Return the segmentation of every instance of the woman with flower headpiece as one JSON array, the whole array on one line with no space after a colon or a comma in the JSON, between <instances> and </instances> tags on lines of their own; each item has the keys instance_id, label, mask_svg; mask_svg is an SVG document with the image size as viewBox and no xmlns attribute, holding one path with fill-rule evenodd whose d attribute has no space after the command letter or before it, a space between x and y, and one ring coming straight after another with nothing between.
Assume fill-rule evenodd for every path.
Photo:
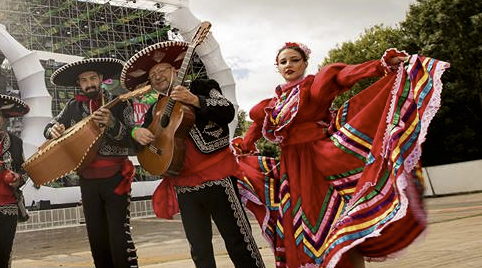
<instances>
[{"instance_id":1,"label":"woman with flower headpiece","mask_svg":"<svg viewBox=\"0 0 482 268\"><path fill-rule=\"evenodd\" d=\"M0 267L10 267L12 248L17 225L17 222L27 221L28 217L23 199L23 195L20 187L25 184L28 178L26 173L22 166L24 160L22 140L20 138L6 130L6 126L9 118L13 117L22 116L30 111L27 104L18 98L7 95L0 94L0 242Z\"/></svg>"},{"instance_id":2,"label":"woman with flower headpiece","mask_svg":"<svg viewBox=\"0 0 482 268\"><path fill-rule=\"evenodd\" d=\"M241 191L247 206L255 214L265 236L270 243L274 252L277 267L364 267L364 260L381 260L406 247L424 231L426 224L426 216L421 199L423 192L423 183L420 164L421 145L424 140L430 122L440 105L441 82L440 77L449 64L444 62L391 49L387 50L381 60L374 60L355 65L337 63L323 67L314 75L305 75L310 51L305 45L297 43L286 43L278 52L276 59L277 68L286 83L276 87L274 97L262 101L251 109L250 114L253 123L243 138L236 138L231 142L246 176L241 183ZM334 114L329 111L336 96L352 87L356 82L369 77L383 77L375 83L349 100ZM252 155L257 153L255 142L263 136L281 147L281 155L278 165L273 159Z\"/></svg>"}]
</instances>

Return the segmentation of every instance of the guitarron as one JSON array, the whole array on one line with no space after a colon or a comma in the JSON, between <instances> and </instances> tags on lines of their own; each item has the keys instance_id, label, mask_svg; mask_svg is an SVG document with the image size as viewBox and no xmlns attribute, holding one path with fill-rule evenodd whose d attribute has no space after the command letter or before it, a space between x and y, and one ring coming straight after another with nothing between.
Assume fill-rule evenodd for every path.
<instances>
[{"instance_id":1,"label":"guitarron","mask_svg":"<svg viewBox=\"0 0 482 268\"><path fill-rule=\"evenodd\" d=\"M101 129L94 121L91 114L69 128L58 138L49 140L40 146L38 151L28 158L22 165L29 176L36 185L41 185L57 179L73 172L81 170L90 164L95 157L98 150L98 146L105 129ZM149 85L130 92L126 93L119 96L103 106L109 109L117 104L118 102L123 101L148 93L151 89Z\"/></svg>"}]
</instances>

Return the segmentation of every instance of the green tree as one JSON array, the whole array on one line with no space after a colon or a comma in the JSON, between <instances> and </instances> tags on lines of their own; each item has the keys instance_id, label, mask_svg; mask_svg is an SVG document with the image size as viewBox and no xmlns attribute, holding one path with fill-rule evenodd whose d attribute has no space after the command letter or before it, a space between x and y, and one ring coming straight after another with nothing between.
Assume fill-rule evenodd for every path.
<instances>
[{"instance_id":1,"label":"green tree","mask_svg":"<svg viewBox=\"0 0 482 268\"><path fill-rule=\"evenodd\" d=\"M354 42L345 42L333 49L329 51L328 57L324 59L322 66L333 63L340 62L351 64L358 64L369 60L380 59L387 48L399 47L403 38L403 34L399 29L395 29L381 25L377 25L368 29ZM379 78L371 78L359 82L351 90L344 93L337 97L334 102L335 108L338 108L344 102L377 80Z\"/></svg>"},{"instance_id":2,"label":"green tree","mask_svg":"<svg viewBox=\"0 0 482 268\"><path fill-rule=\"evenodd\" d=\"M405 47L413 53L418 53L450 62L451 66L443 77L444 87L442 98L442 106L432 122L424 148L424 152L422 160L424 165L436 165L478 159L482 159L482 37L482 1L456 0L419 0L416 4L412 5L405 21L400 24L405 36Z\"/></svg>"},{"instance_id":3,"label":"green tree","mask_svg":"<svg viewBox=\"0 0 482 268\"><path fill-rule=\"evenodd\" d=\"M379 58L386 49L392 47L405 50L410 54L420 54L450 62L452 67L443 75L444 88L442 95L442 105L432 122L424 145L423 164L427 166L437 165L478 159L482 159L482 37L482 1L454 0L419 0L411 6L406 18L396 29L379 25L366 30L357 41L344 43L329 52L329 56L324 60L323 65L335 62L344 62L352 64L360 63L367 60ZM360 82L350 91L339 97L335 100L335 107L339 107L344 101L366 87L376 79Z\"/></svg>"},{"instance_id":4,"label":"green tree","mask_svg":"<svg viewBox=\"0 0 482 268\"><path fill-rule=\"evenodd\" d=\"M268 141L263 137L256 142L256 145L260 153L260 155L272 157L278 159L280 155L281 151L279 146ZM243 137L250 126L251 126L252 122L247 120L247 113L243 110L238 110L238 124L235 130L234 137L240 136Z\"/></svg>"},{"instance_id":5,"label":"green tree","mask_svg":"<svg viewBox=\"0 0 482 268\"><path fill-rule=\"evenodd\" d=\"M247 121L247 115L246 111L240 109L238 112L237 116L238 120L238 124L237 125L234 133L234 137L243 136L244 136L250 125L250 122Z\"/></svg>"}]
</instances>

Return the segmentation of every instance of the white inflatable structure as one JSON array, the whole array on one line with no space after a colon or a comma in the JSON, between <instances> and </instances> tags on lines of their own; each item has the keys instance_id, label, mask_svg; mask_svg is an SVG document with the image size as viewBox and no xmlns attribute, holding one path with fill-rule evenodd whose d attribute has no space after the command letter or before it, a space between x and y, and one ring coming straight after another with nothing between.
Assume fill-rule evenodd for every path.
<instances>
[{"instance_id":1,"label":"white inflatable structure","mask_svg":"<svg viewBox=\"0 0 482 268\"><path fill-rule=\"evenodd\" d=\"M44 141L43 132L44 127L52 119L51 104L52 98L47 90L45 82L45 71L40 63L40 59L54 59L59 62L69 63L81 59L81 57L38 51L30 51L13 38L6 30L5 26L0 24L0 49L5 56L12 68L16 77L21 97L30 107L30 111L23 119L23 127L21 136L23 140L25 157L31 156ZM225 95L235 106L237 112L238 106L236 99L234 76L222 57L219 46L211 33L207 38L196 50L206 68L207 73L209 77L218 81ZM157 4L169 7L166 11L171 12L169 17L173 28L177 28L184 39L188 41L192 38L201 22L190 12L188 0L164 0L158 1L138 0L136 1L110 1L112 5L114 2L134 8L149 6ZM35 188L30 180L23 188L27 206L46 199L52 204L76 203L80 202L80 190L76 187L57 188L45 187ZM149 182L134 182L132 196L147 196L152 194L158 181ZM237 117L230 125L231 138L237 124ZM89 0L98 3L104 3L107 1Z\"/></svg>"},{"instance_id":2,"label":"white inflatable structure","mask_svg":"<svg viewBox=\"0 0 482 268\"><path fill-rule=\"evenodd\" d=\"M237 112L239 107L236 100L235 84L234 77L231 70L227 65L222 57L219 45L211 32L201 45L196 50L196 52L205 66L208 77L215 80L219 83L224 94L234 105ZM180 34L189 42L195 34L197 29L201 23L187 7L181 7L170 14L170 23L171 27L179 29ZM237 116L230 125L230 134L232 139L238 121ZM217 25L213 25L214 29Z\"/></svg>"},{"instance_id":3,"label":"white inflatable structure","mask_svg":"<svg viewBox=\"0 0 482 268\"><path fill-rule=\"evenodd\" d=\"M3 53L11 66L17 79L21 97L30 107L30 112L23 117L23 127L21 135L23 140L25 157L28 157L37 151L37 147L45 140L42 134L44 126L52 119L51 104L52 98L48 92L45 83L45 71L40 63L38 54L27 49L13 38L6 30L5 25L0 25L0 49Z\"/></svg>"}]
</instances>

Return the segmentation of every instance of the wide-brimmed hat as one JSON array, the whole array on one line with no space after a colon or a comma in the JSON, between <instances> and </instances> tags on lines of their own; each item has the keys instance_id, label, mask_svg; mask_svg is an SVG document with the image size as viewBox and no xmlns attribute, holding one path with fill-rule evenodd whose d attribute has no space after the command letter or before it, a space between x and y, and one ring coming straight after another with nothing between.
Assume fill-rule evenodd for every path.
<instances>
[{"instance_id":1,"label":"wide-brimmed hat","mask_svg":"<svg viewBox=\"0 0 482 268\"><path fill-rule=\"evenodd\" d=\"M8 95L0 94L0 109L1 115L2 113L4 117L13 117L22 116L29 112L30 108L29 107L25 102L20 99L16 97L10 96Z\"/></svg>"},{"instance_id":2,"label":"wide-brimmed hat","mask_svg":"<svg viewBox=\"0 0 482 268\"><path fill-rule=\"evenodd\" d=\"M154 44L145 48L134 55L126 62L122 71L120 80L122 86L128 90L132 91L139 85L148 82L149 70L155 65L161 63L170 63L174 68L179 69L181 65L189 45L187 42L175 41L167 41Z\"/></svg>"},{"instance_id":3,"label":"wide-brimmed hat","mask_svg":"<svg viewBox=\"0 0 482 268\"><path fill-rule=\"evenodd\" d=\"M93 71L102 74L104 79L114 78L118 78L120 73L122 70L124 63L123 61L118 59L112 58L89 58L67 64L58 69L52 74L50 79L52 84L60 86L77 86L77 81L78 77L81 73L89 71Z\"/></svg>"}]
</instances>

